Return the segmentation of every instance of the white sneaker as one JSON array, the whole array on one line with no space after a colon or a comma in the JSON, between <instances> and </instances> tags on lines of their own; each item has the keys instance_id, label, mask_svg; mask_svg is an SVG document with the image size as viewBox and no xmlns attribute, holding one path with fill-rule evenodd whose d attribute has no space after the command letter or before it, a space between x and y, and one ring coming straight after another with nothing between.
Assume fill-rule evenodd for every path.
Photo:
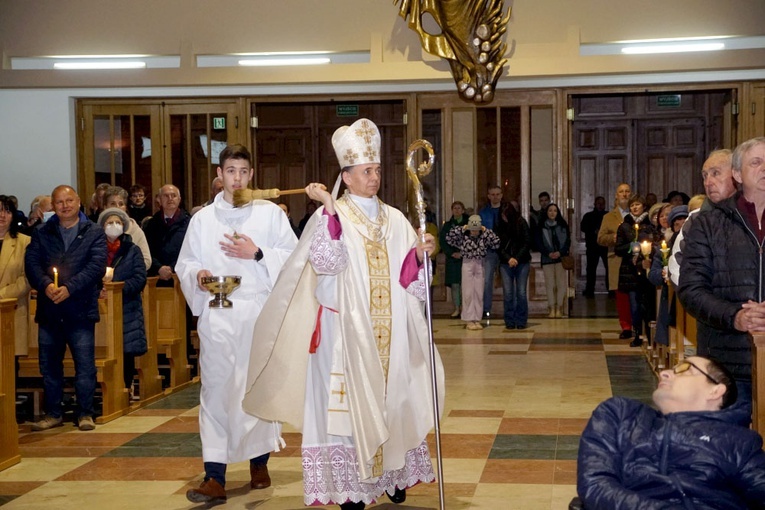
<instances>
[{"instance_id":1,"label":"white sneaker","mask_svg":"<svg viewBox=\"0 0 765 510\"><path fill-rule=\"evenodd\" d=\"M30 426L32 431L42 431L57 427L63 426L63 417L55 417L47 415L42 419L34 423Z\"/></svg>"},{"instance_id":2,"label":"white sneaker","mask_svg":"<svg viewBox=\"0 0 765 510\"><path fill-rule=\"evenodd\" d=\"M455 308L455 309L450 316L452 318L457 318L460 316L461 312L459 307L457 308Z\"/></svg>"},{"instance_id":3,"label":"white sneaker","mask_svg":"<svg viewBox=\"0 0 765 510\"><path fill-rule=\"evenodd\" d=\"M95 424L91 416L83 416L79 418L78 427L80 431L90 431L95 429Z\"/></svg>"}]
</instances>

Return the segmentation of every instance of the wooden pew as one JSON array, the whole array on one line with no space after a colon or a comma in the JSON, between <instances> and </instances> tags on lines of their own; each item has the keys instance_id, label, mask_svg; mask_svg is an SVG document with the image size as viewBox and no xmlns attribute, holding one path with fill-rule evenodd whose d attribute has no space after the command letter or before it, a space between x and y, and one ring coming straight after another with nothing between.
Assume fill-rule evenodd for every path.
<instances>
[{"instance_id":1,"label":"wooden pew","mask_svg":"<svg viewBox=\"0 0 765 510\"><path fill-rule=\"evenodd\" d=\"M752 428L762 435L765 435L765 332L761 332L752 334L753 345L752 348L752 401L753 405Z\"/></svg>"},{"instance_id":2,"label":"wooden pew","mask_svg":"<svg viewBox=\"0 0 765 510\"><path fill-rule=\"evenodd\" d=\"M170 372L169 386L164 392L169 393L179 390L192 382L190 376L190 367L187 356L186 305L185 299L182 293L177 275L173 274L174 287L156 287L156 335L158 351L166 356Z\"/></svg>"},{"instance_id":3,"label":"wooden pew","mask_svg":"<svg viewBox=\"0 0 765 510\"><path fill-rule=\"evenodd\" d=\"M96 323L95 332L95 361L97 372L97 380L102 392L102 415L96 419L96 423L106 423L126 414L129 409L128 392L124 386L123 363L123 337L122 282L111 282L104 285L107 295L105 299L99 299L100 322ZM19 377L41 377L39 366L38 326L34 321L37 300L30 300L29 355L19 360ZM64 362L64 376L74 377L74 363L68 350Z\"/></svg>"},{"instance_id":4,"label":"wooden pew","mask_svg":"<svg viewBox=\"0 0 765 510\"><path fill-rule=\"evenodd\" d=\"M20 462L18 427L16 422L15 358L15 320L16 298L0 300L0 471Z\"/></svg>"},{"instance_id":5,"label":"wooden pew","mask_svg":"<svg viewBox=\"0 0 765 510\"><path fill-rule=\"evenodd\" d=\"M139 383L139 391L140 401L131 404L131 410L142 407L156 400L164 395L162 388L162 378L158 372L157 324L156 313L157 315L156 294L158 277L149 277L142 293L142 301L147 342L147 352L143 355L135 358L135 366Z\"/></svg>"},{"instance_id":6,"label":"wooden pew","mask_svg":"<svg viewBox=\"0 0 765 510\"><path fill-rule=\"evenodd\" d=\"M697 324L696 319L687 312L678 298L676 301L676 323L675 327L670 327L669 346L670 350L669 355L669 366L672 367L684 359L685 355L685 340L687 339L695 349L697 343L696 339L697 335ZM670 284L670 300L674 292L674 287Z\"/></svg>"}]
</instances>

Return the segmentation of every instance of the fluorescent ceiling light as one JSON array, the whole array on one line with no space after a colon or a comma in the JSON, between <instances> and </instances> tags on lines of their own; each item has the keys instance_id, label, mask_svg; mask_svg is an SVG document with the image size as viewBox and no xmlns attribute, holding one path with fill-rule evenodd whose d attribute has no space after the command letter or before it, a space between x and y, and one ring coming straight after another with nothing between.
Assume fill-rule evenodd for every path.
<instances>
[{"instance_id":1,"label":"fluorescent ceiling light","mask_svg":"<svg viewBox=\"0 0 765 510\"><path fill-rule=\"evenodd\" d=\"M601 43L586 43L580 44L580 55L586 56L597 55L643 54L659 54L685 52L700 52L711 51L765 48L765 36L748 36L744 37L732 36L711 36L709 37L696 37L630 40Z\"/></svg>"},{"instance_id":2,"label":"fluorescent ceiling light","mask_svg":"<svg viewBox=\"0 0 765 510\"><path fill-rule=\"evenodd\" d=\"M80 69L92 70L117 69L164 68L180 68L180 56L172 55L165 56L143 55L130 55L65 55L34 57L11 57L11 69L15 70Z\"/></svg>"},{"instance_id":3,"label":"fluorescent ceiling light","mask_svg":"<svg viewBox=\"0 0 765 510\"><path fill-rule=\"evenodd\" d=\"M725 43L692 43L680 44L675 43L671 44L666 44L646 45L622 47L620 52L626 54L652 54L673 53L690 52L717 51L725 49Z\"/></svg>"},{"instance_id":4,"label":"fluorescent ceiling light","mask_svg":"<svg viewBox=\"0 0 765 510\"><path fill-rule=\"evenodd\" d=\"M306 52L279 52L245 53L214 55L197 55L196 60L197 67L226 67L249 66L298 66L328 64L359 63L370 63L370 51L346 52L308 51Z\"/></svg>"},{"instance_id":5,"label":"fluorescent ceiling light","mask_svg":"<svg viewBox=\"0 0 765 510\"><path fill-rule=\"evenodd\" d=\"M142 61L129 61L109 62L105 61L97 62L74 61L70 62L56 62L52 65L54 69L71 70L117 69L129 69L146 68L146 62Z\"/></svg>"},{"instance_id":6,"label":"fluorescent ceiling light","mask_svg":"<svg viewBox=\"0 0 765 510\"><path fill-rule=\"evenodd\" d=\"M332 61L327 57L303 57L301 58L271 58L249 59L243 59L238 61L238 65L243 66L291 66L328 64Z\"/></svg>"}]
</instances>

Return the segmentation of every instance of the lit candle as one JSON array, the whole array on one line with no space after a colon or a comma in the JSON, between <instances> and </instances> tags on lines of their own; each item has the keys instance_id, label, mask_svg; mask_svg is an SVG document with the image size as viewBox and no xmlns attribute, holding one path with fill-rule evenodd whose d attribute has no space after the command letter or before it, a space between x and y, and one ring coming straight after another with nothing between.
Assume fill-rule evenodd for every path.
<instances>
[{"instance_id":1,"label":"lit candle","mask_svg":"<svg viewBox=\"0 0 765 510\"><path fill-rule=\"evenodd\" d=\"M56 267L53 268L54 278L54 287L58 288L58 272Z\"/></svg>"},{"instance_id":2,"label":"lit candle","mask_svg":"<svg viewBox=\"0 0 765 510\"><path fill-rule=\"evenodd\" d=\"M639 227L640 229L639 224L635 223L633 226L635 231L635 242L637 242L638 241Z\"/></svg>"},{"instance_id":3,"label":"lit candle","mask_svg":"<svg viewBox=\"0 0 765 510\"><path fill-rule=\"evenodd\" d=\"M667 248L666 240L662 240L661 243L661 250L666 250Z\"/></svg>"},{"instance_id":4,"label":"lit candle","mask_svg":"<svg viewBox=\"0 0 765 510\"><path fill-rule=\"evenodd\" d=\"M651 251L651 243L648 241L643 241L641 244L641 253L642 253L644 257L648 257L650 255Z\"/></svg>"},{"instance_id":5,"label":"lit candle","mask_svg":"<svg viewBox=\"0 0 765 510\"><path fill-rule=\"evenodd\" d=\"M668 263L668 254L669 250L668 248L665 240L662 240L661 244L662 262L663 266L667 267Z\"/></svg>"}]
</instances>

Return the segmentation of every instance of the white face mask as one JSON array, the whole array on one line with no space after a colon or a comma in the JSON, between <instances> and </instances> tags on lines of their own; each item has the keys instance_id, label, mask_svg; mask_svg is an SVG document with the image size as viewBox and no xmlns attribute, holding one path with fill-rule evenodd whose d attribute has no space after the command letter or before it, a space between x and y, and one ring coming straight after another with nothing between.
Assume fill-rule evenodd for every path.
<instances>
[{"instance_id":1,"label":"white face mask","mask_svg":"<svg viewBox=\"0 0 765 510\"><path fill-rule=\"evenodd\" d=\"M121 224L108 223L110 224L105 225L104 230L106 235L109 240L113 240L120 236L123 232L123 228Z\"/></svg>"}]
</instances>

